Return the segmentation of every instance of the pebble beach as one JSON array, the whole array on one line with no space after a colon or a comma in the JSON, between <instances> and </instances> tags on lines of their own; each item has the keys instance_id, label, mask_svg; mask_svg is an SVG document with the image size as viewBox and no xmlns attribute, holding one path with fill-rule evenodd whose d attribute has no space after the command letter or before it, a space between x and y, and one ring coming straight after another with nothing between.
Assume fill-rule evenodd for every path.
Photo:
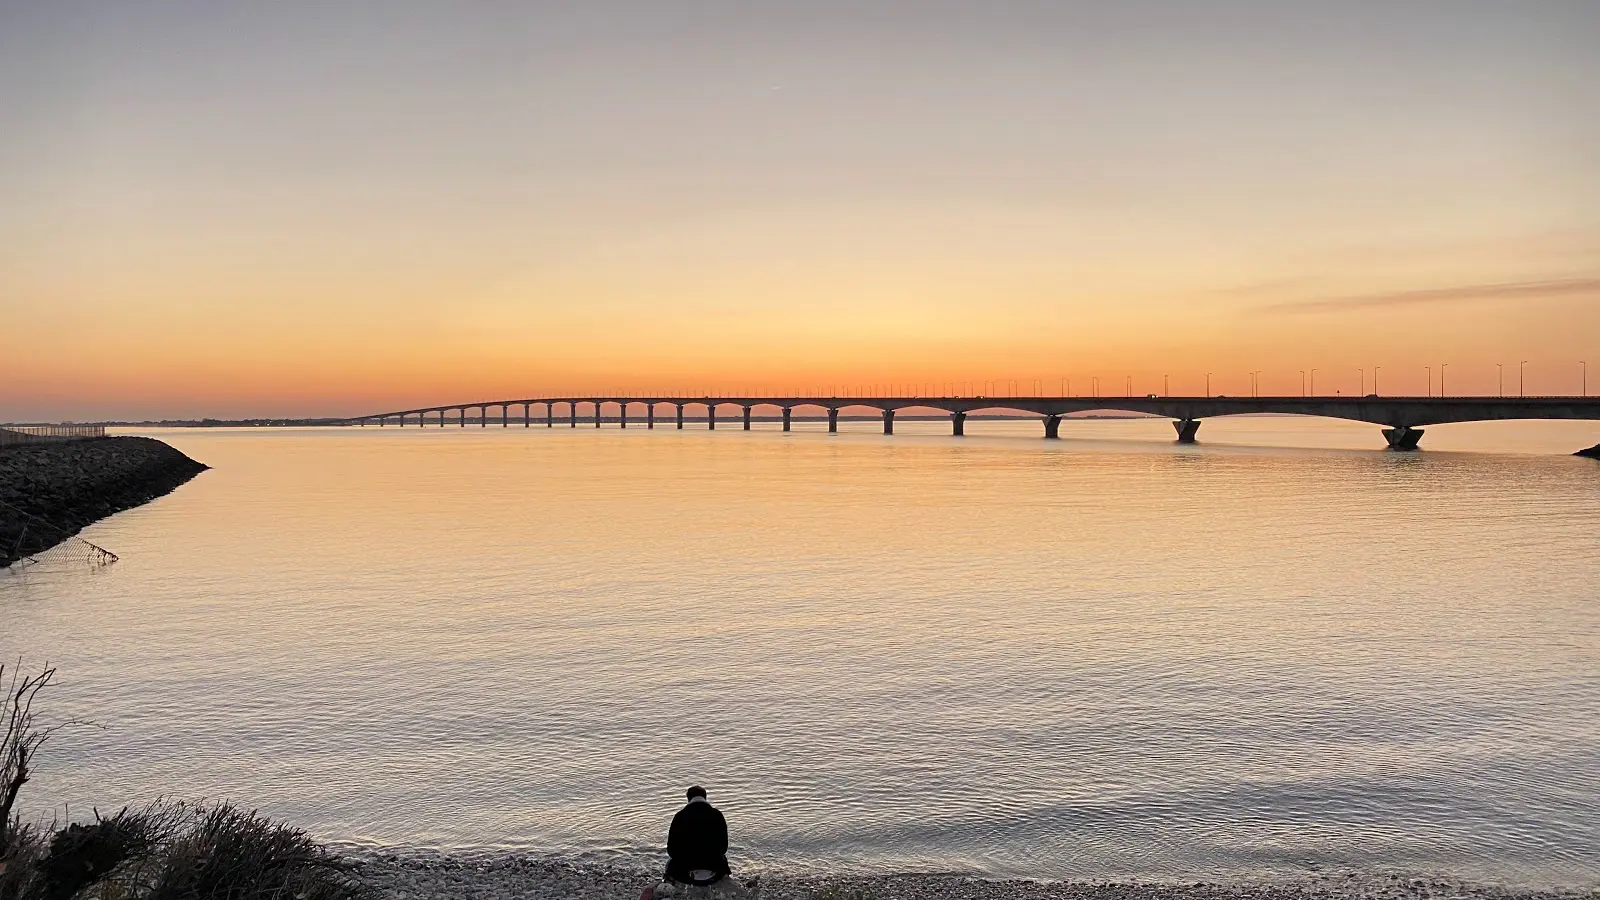
<instances>
[{"instance_id":1,"label":"pebble beach","mask_svg":"<svg viewBox=\"0 0 1600 900\"><path fill-rule=\"evenodd\" d=\"M990 880L962 875L926 874L799 878L740 871L740 880L759 879L759 900L1040 900L1059 897L1074 900L1596 900L1600 890L1543 890L1476 884L1448 878L1356 873L1311 875L1304 878L1218 882L1059 882ZM461 898L465 900L637 900L642 890L653 882L652 872L513 856L472 857L380 855L361 856L362 877L384 900L423 900L427 898Z\"/></svg>"}]
</instances>

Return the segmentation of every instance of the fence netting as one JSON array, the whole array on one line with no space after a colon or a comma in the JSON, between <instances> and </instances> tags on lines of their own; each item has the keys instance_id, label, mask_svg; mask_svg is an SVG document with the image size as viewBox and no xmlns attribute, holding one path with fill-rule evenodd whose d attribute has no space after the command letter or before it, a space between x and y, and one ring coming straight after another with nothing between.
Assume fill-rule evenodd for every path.
<instances>
[{"instance_id":1,"label":"fence netting","mask_svg":"<svg viewBox=\"0 0 1600 900\"><path fill-rule=\"evenodd\" d=\"M8 561L15 569L46 563L102 567L118 560L115 554L65 529L0 500L0 561Z\"/></svg>"}]
</instances>

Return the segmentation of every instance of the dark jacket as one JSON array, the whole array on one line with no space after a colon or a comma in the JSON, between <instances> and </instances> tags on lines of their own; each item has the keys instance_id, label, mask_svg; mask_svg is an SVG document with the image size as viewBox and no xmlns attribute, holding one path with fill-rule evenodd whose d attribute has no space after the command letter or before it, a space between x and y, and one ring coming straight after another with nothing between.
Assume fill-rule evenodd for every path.
<instances>
[{"instance_id":1,"label":"dark jacket","mask_svg":"<svg viewBox=\"0 0 1600 900\"><path fill-rule=\"evenodd\" d=\"M691 802L675 815L669 829L667 878L683 883L690 883L690 870L701 869L711 870L721 876L729 875L730 869L726 856L728 845L728 830L723 814L706 802Z\"/></svg>"}]
</instances>

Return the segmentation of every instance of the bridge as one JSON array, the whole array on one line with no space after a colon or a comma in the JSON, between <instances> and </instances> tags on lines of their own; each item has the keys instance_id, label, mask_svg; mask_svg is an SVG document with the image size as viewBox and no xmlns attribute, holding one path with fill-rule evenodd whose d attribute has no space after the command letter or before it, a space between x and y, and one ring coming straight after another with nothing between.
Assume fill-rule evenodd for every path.
<instances>
[{"instance_id":1,"label":"bridge","mask_svg":"<svg viewBox=\"0 0 1600 900\"><path fill-rule=\"evenodd\" d=\"M754 407L775 407L781 411L782 430L790 431L795 409L817 409L825 412L830 433L837 432L841 409L868 407L881 413L884 435L893 434L896 412L907 409L934 409L949 414L953 436L963 436L968 415L981 411L1035 414L1041 418L1045 438L1058 439L1061 419L1072 412L1109 411L1140 413L1172 419L1179 443L1195 443L1202 419L1224 416L1271 413L1343 419L1381 425L1390 450L1417 450L1425 426L1470 421L1557 419L1600 421L1600 397L1329 397L1147 397L1011 397L957 396L933 397L746 396L716 397L648 396L571 396L482 401L388 412L342 420L346 424L383 426L392 421L402 428L413 417L419 427L434 419L443 428L453 412L458 427L466 427L468 410L477 409L479 427L488 427L492 410L498 410L501 427L510 427L512 407L520 407L522 427L532 427L534 407L542 407L542 422L548 429L562 419L569 427L578 427L581 408L589 409L581 418L600 428L603 408L613 406L619 427L627 428L631 409L640 409L645 428L655 428L657 409L668 408L677 429L683 429L685 408L704 408L707 428L716 429L718 409L731 406L741 412L743 430L750 430Z\"/></svg>"}]
</instances>

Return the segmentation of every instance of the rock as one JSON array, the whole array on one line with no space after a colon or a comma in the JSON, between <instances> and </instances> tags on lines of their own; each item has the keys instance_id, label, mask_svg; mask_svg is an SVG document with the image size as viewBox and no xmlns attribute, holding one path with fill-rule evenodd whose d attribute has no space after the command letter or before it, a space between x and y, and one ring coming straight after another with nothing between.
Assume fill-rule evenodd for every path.
<instances>
[{"instance_id":1,"label":"rock","mask_svg":"<svg viewBox=\"0 0 1600 900\"><path fill-rule=\"evenodd\" d=\"M0 449L0 567L45 550L78 533L84 527L100 519L147 502L173 490L208 468L159 440L135 437L113 437L53 443L11 445Z\"/></svg>"}]
</instances>

